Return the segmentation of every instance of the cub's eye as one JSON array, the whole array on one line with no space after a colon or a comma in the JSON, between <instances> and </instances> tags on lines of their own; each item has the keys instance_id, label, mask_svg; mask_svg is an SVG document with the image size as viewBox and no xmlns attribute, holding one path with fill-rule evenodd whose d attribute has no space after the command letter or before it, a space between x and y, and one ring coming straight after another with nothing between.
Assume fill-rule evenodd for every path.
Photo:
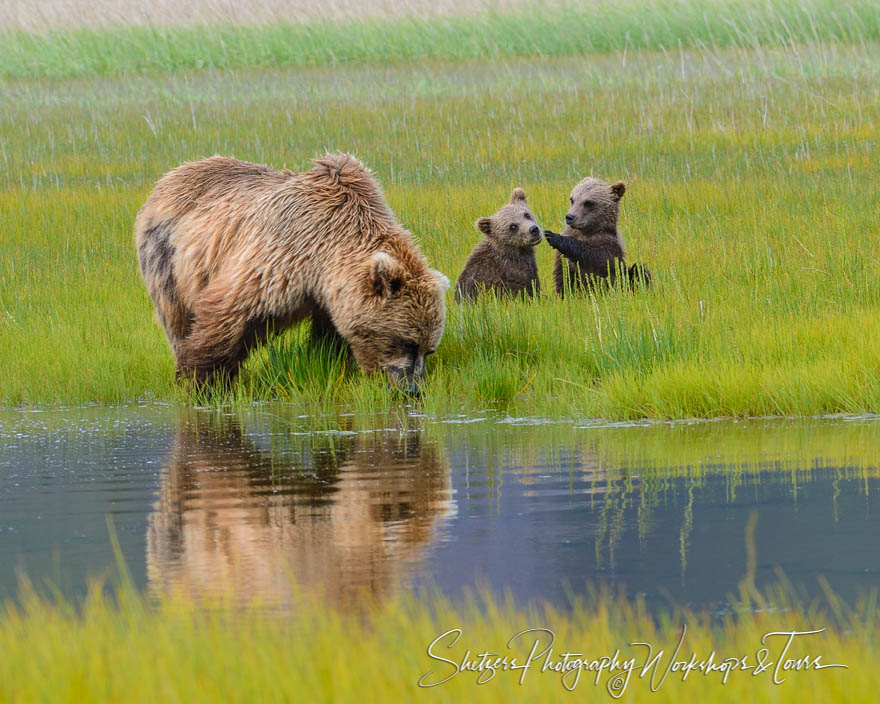
<instances>
[{"instance_id":1,"label":"cub's eye","mask_svg":"<svg viewBox=\"0 0 880 704\"><path fill-rule=\"evenodd\" d=\"M410 341L402 341L399 343L401 349L406 355L410 356L414 356L418 354L418 344L414 342Z\"/></svg>"},{"instance_id":2,"label":"cub's eye","mask_svg":"<svg viewBox=\"0 0 880 704\"><path fill-rule=\"evenodd\" d=\"M595 206L595 202L591 200L587 200L583 202L583 206L586 208L591 208Z\"/></svg>"},{"instance_id":3,"label":"cub's eye","mask_svg":"<svg viewBox=\"0 0 880 704\"><path fill-rule=\"evenodd\" d=\"M516 230L517 230L517 225L514 223L513 223L509 226L509 230L512 232Z\"/></svg>"},{"instance_id":4,"label":"cub's eye","mask_svg":"<svg viewBox=\"0 0 880 704\"><path fill-rule=\"evenodd\" d=\"M528 212L524 214L524 217L528 220L534 220L533 216L529 213Z\"/></svg>"},{"instance_id":5,"label":"cub's eye","mask_svg":"<svg viewBox=\"0 0 880 704\"><path fill-rule=\"evenodd\" d=\"M573 204L573 197L569 197L571 198L569 199L571 204Z\"/></svg>"}]
</instances>

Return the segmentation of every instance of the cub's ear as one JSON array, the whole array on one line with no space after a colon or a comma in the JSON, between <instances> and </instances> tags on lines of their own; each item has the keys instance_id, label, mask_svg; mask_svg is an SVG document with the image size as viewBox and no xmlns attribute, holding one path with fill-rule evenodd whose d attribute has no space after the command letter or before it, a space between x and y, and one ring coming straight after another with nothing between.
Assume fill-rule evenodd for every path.
<instances>
[{"instance_id":1,"label":"cub's ear","mask_svg":"<svg viewBox=\"0 0 880 704\"><path fill-rule=\"evenodd\" d=\"M487 217L481 217L476 221L475 225L478 230L486 235L490 235L492 231L492 225L491 218Z\"/></svg>"},{"instance_id":2,"label":"cub's ear","mask_svg":"<svg viewBox=\"0 0 880 704\"><path fill-rule=\"evenodd\" d=\"M370 294L384 298L388 298L400 291L406 276L406 271L401 263L391 255L383 251L379 251L371 256L367 265Z\"/></svg>"},{"instance_id":3,"label":"cub's ear","mask_svg":"<svg viewBox=\"0 0 880 704\"><path fill-rule=\"evenodd\" d=\"M513 204L526 201L526 195L524 191L521 187L516 187L512 192L511 196L510 203Z\"/></svg>"},{"instance_id":4,"label":"cub's ear","mask_svg":"<svg viewBox=\"0 0 880 704\"><path fill-rule=\"evenodd\" d=\"M441 272L437 270L430 270L430 275L432 276L440 291L440 293L445 293L449 289L450 285L449 279Z\"/></svg>"},{"instance_id":5,"label":"cub's ear","mask_svg":"<svg viewBox=\"0 0 880 704\"><path fill-rule=\"evenodd\" d=\"M619 201L624 196L626 189L626 185L623 181L619 181L611 186L612 193L614 194L615 199Z\"/></svg>"}]
</instances>

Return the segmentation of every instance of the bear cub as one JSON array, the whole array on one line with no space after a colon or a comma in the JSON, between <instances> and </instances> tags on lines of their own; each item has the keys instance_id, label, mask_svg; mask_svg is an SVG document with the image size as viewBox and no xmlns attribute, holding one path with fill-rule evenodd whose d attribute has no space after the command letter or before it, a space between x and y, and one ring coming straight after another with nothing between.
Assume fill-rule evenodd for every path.
<instances>
[{"instance_id":1,"label":"bear cub","mask_svg":"<svg viewBox=\"0 0 880 704\"><path fill-rule=\"evenodd\" d=\"M515 188L512 193L510 202L502 207L492 216L479 218L474 225L484 235L484 239L474 248L456 284L455 297L457 301L474 299L482 292L490 289L501 295L521 295L532 296L539 291L538 271L534 249L542 240L542 232L526 203L526 195L522 188Z\"/></svg>"},{"instance_id":2,"label":"bear cub","mask_svg":"<svg viewBox=\"0 0 880 704\"><path fill-rule=\"evenodd\" d=\"M631 288L635 288L640 281L645 287L650 284L651 274L643 264L634 264L627 269L625 263L625 252L623 242L618 230L619 203L627 189L625 183L620 181L611 185L592 178L585 178L575 186L570 197L571 206L565 217L566 228L561 235L545 229L544 234L549 245L557 250L554 271L556 291L560 296L564 296L565 269L572 289L585 288L591 291L599 281L613 286L618 275L625 276Z\"/></svg>"}]
</instances>

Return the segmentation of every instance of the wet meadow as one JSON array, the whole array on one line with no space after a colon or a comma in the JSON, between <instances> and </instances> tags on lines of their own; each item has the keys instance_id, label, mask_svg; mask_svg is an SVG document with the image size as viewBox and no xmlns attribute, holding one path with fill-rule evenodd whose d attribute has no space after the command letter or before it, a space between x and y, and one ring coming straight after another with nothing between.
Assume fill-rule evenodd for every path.
<instances>
[{"instance_id":1,"label":"wet meadow","mask_svg":"<svg viewBox=\"0 0 880 704\"><path fill-rule=\"evenodd\" d=\"M878 685L876 509L880 396L880 10L874 2L628 1L617 3L489 3L473 11L415 2L403 15L369 3L348 18L276 16L273 4L222 20L152 22L133 8L104 23L83 7L79 26L68 26L75 2L38 16L15 2L0 11L0 594L0 696L11 701L224 700L406 701L421 695L441 701L556 701L583 693L628 701L869 701ZM558 298L553 291L551 248L537 248L542 291L534 301L447 302L447 328L417 403L361 373L344 351L309 344L307 325L279 335L253 354L231 387L197 391L175 382L173 359L137 270L133 218L159 176L184 161L220 154L297 170L327 150L352 151L375 171L392 208L432 264L454 281L479 237L474 221L495 211L521 185L541 226L561 230L570 188L585 175L628 183L619 221L630 258L652 267L650 289ZM525 640L505 646L523 628L552 628L561 652L645 657L644 641L671 657L685 624L681 658L738 657L741 667L722 685L720 673L671 674L652 694L646 667L624 681L584 669L573 693L554 670L498 671L483 686L469 670L425 691L418 687L483 651L529 656ZM821 630L792 644L790 655L849 667L755 671L764 633ZM429 643L459 627L461 640L444 639L431 658Z\"/></svg>"}]
</instances>

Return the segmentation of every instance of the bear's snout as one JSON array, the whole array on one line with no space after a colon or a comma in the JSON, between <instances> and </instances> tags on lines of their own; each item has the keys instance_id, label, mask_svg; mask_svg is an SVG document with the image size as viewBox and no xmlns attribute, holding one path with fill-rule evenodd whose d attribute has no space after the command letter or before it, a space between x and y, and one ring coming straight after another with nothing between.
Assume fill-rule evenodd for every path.
<instances>
[{"instance_id":1,"label":"bear's snout","mask_svg":"<svg viewBox=\"0 0 880 704\"><path fill-rule=\"evenodd\" d=\"M537 225L532 225L528 232L531 236L531 244L535 245L539 244L542 238L542 233L540 229Z\"/></svg>"},{"instance_id":2,"label":"bear's snout","mask_svg":"<svg viewBox=\"0 0 880 704\"><path fill-rule=\"evenodd\" d=\"M425 377L425 357L420 355L415 355L404 364L392 364L385 367L384 370L392 386L395 386L409 395L414 396L421 396L421 391L420 386Z\"/></svg>"},{"instance_id":3,"label":"bear's snout","mask_svg":"<svg viewBox=\"0 0 880 704\"><path fill-rule=\"evenodd\" d=\"M571 225L574 221L574 217L571 213L567 213L565 217L565 222L567 225Z\"/></svg>"}]
</instances>

